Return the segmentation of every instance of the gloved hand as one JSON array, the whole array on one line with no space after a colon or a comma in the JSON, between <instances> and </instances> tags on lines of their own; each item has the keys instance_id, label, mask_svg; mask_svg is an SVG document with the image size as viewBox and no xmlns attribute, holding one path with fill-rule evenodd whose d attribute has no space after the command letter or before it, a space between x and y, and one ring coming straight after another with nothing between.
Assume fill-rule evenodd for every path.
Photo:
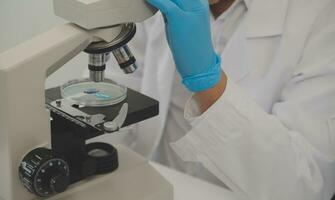
<instances>
[{"instance_id":1,"label":"gloved hand","mask_svg":"<svg viewBox=\"0 0 335 200\"><path fill-rule=\"evenodd\" d=\"M162 12L165 19L167 38L178 71L182 77L183 83L190 91L195 92L203 91L213 87L220 81L222 71L221 70L221 61L219 56L215 53L212 42L210 26L210 14L208 0L146 0L152 5L159 9Z\"/></svg>"}]
</instances>

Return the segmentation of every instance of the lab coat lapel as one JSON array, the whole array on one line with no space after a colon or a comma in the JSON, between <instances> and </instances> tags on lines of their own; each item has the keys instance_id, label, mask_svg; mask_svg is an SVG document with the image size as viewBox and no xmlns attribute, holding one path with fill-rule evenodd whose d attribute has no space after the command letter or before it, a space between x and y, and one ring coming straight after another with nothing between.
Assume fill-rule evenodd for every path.
<instances>
[{"instance_id":1,"label":"lab coat lapel","mask_svg":"<svg viewBox=\"0 0 335 200\"><path fill-rule=\"evenodd\" d=\"M248 56L247 51L246 28L246 22L241 22L243 23L239 26L234 34L227 44L227 45L221 56L222 62L222 68L229 78L236 82L243 78L245 76L246 76L250 69L250 67L248 64L249 59Z\"/></svg>"},{"instance_id":2,"label":"lab coat lapel","mask_svg":"<svg viewBox=\"0 0 335 200\"><path fill-rule=\"evenodd\" d=\"M172 55L165 38L164 25L162 17L157 17L156 22L152 27L152 29L148 43L151 47L147 50L146 54L148 57L144 60L149 61L145 65L144 70L142 87L141 92L159 101L160 106L159 111L159 116L140 123L137 128L137 138L135 146L135 150L144 156L151 159L153 156L162 136L164 129L170 101L170 97L173 83L175 71Z\"/></svg>"},{"instance_id":3,"label":"lab coat lapel","mask_svg":"<svg viewBox=\"0 0 335 200\"><path fill-rule=\"evenodd\" d=\"M266 39L275 36L279 36L283 33L286 17L288 5L288 0L245 0L248 10L246 17L241 23L231 38L221 56L222 60L222 68L231 80L238 82L248 75L251 69L254 69L260 63L258 59L266 59L266 52L264 52L265 55L260 58L258 57L254 57L252 52L258 51L263 52L264 51L263 47L253 42L253 40L260 39Z\"/></svg>"},{"instance_id":4,"label":"lab coat lapel","mask_svg":"<svg viewBox=\"0 0 335 200\"><path fill-rule=\"evenodd\" d=\"M247 36L250 40L252 38L267 37L274 36L282 34L284 30L286 19L288 8L288 0L253 0L249 4L247 18Z\"/></svg>"},{"instance_id":5,"label":"lab coat lapel","mask_svg":"<svg viewBox=\"0 0 335 200\"><path fill-rule=\"evenodd\" d=\"M174 70L173 66L167 66L163 65L163 67L157 67L157 71L149 74L157 79L151 82L147 82L143 84L142 91L144 93L151 97L152 97L159 101L159 115L156 117L146 121L139 123L138 128L137 137L135 150L144 156L151 159L154 155L155 150L159 143L163 133L169 105L171 97L170 98L172 87L174 74ZM171 58L166 57L161 59L166 61Z\"/></svg>"}]
</instances>

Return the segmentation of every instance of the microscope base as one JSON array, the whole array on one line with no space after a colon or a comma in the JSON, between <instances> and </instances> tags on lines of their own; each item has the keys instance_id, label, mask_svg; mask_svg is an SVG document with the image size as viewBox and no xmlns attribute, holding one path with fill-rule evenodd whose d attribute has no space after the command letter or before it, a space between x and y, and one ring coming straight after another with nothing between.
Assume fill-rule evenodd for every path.
<instances>
[{"instance_id":1,"label":"microscope base","mask_svg":"<svg viewBox=\"0 0 335 200\"><path fill-rule=\"evenodd\" d=\"M145 159L123 146L115 146L118 149L120 166L116 171L108 175L98 176L79 182L73 185L65 192L53 197L46 199L50 200L108 200L173 200L173 186L152 167Z\"/></svg>"}]
</instances>

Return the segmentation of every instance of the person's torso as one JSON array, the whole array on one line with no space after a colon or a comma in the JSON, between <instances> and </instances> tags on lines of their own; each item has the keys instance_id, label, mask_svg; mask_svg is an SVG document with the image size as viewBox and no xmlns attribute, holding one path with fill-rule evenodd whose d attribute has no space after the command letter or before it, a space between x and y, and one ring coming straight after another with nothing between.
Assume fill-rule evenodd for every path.
<instances>
[{"instance_id":1,"label":"person's torso","mask_svg":"<svg viewBox=\"0 0 335 200\"><path fill-rule=\"evenodd\" d=\"M240 86L267 112L271 114L273 105L280 100L281 93L287 82L298 72L296 66L302 53L305 42L312 26L312 22L316 16L313 16L322 5L318 6L316 1L309 0L310 6L305 8L306 1L302 0L253 0L245 17L226 42L220 33L223 27L213 26L213 40L215 44L223 44L215 47L222 59L222 67L228 77ZM177 114L177 117L172 117L174 113L182 113L183 107L188 96L190 95L175 76L175 69L173 59L165 37L164 20L159 13L147 26L146 33L148 39L143 52L143 60L141 68L142 83L140 90L144 93L160 101L160 116L138 127L136 140L139 152L151 157L166 130L170 120L174 118L178 122L174 122L178 128L178 124L184 124L182 114ZM180 131L178 136L174 138L182 137L190 127L186 124L179 127ZM142 38L134 38L140 40Z\"/></svg>"}]
</instances>

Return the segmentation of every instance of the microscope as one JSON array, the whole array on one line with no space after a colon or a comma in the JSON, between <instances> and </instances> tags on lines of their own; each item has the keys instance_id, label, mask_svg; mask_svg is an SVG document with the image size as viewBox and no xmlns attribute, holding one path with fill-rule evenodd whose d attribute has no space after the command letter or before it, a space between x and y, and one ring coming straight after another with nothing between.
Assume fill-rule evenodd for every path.
<instances>
[{"instance_id":1,"label":"microscope","mask_svg":"<svg viewBox=\"0 0 335 200\"><path fill-rule=\"evenodd\" d=\"M121 69L127 74L134 72L137 68L136 61L127 44L136 33L136 22L140 22L154 15L156 11L143 0L53 0L55 14L71 22L53 29L5 52L0 55L0 200L36 200L40 199L61 200L173 200L173 187L143 158L126 147L120 145L115 147L107 143L88 142L93 138L106 134L116 134L122 128L156 116L159 112L159 103L155 100L130 89L120 86L105 78L104 74L106 63L111 56L115 57ZM88 62L89 78L84 81L72 81L60 87L45 90L45 79L82 51L88 54ZM102 91L120 91L116 95L102 92Z\"/></svg>"}]
</instances>

